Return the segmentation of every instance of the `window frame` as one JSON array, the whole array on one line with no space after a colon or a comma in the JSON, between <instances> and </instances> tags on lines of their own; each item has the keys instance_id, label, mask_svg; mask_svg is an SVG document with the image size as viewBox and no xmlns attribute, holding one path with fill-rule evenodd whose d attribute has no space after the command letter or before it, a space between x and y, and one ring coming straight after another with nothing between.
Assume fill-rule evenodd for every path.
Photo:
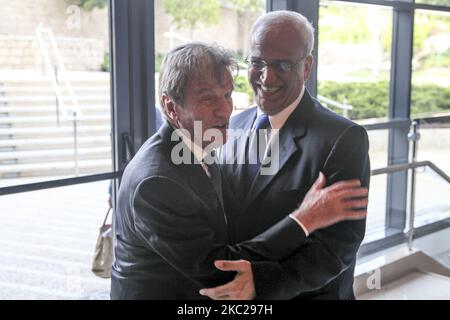
<instances>
[{"instance_id":1,"label":"window frame","mask_svg":"<svg viewBox=\"0 0 450 320\"><path fill-rule=\"evenodd\" d=\"M111 179L113 183L113 200L116 204L116 194L123 170L134 153L156 130L155 65L155 20L154 3L150 0L108 0L110 21L111 89L112 153L113 170L109 172L70 178L0 188L0 195L19 193ZM333 0L344 2L387 6L393 8L393 22L390 89L388 122L386 126L390 128L388 148L388 164L395 164L409 157L409 144L406 128L395 124L399 121L410 120L411 74L411 67L413 39L414 15L416 9L450 12L450 6L423 4L417 4L412 0L397 1L379 0ZM403 231L406 223L408 173L403 172L388 175L385 237L363 245L359 255L364 255L407 241ZM313 52L315 62L311 77L306 85L312 95L317 96L318 39L319 21L319 0L300 1L296 0L266 0L266 11L289 10L300 12L310 20L315 27L315 46ZM417 238L449 226L450 219L445 219L416 229ZM396 190L395 196L390 196Z\"/></svg>"}]
</instances>

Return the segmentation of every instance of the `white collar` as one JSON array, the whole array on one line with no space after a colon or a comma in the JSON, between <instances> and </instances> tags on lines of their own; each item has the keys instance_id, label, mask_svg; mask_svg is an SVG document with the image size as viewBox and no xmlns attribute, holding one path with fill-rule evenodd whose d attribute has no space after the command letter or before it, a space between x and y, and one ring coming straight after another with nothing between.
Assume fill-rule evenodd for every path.
<instances>
[{"instance_id":1,"label":"white collar","mask_svg":"<svg viewBox=\"0 0 450 320\"><path fill-rule=\"evenodd\" d=\"M281 129L289 117L296 108L301 100L304 94L305 90L305 86L303 86L301 91L299 95L296 100L287 107L282 110L276 114L269 117L270 124L272 129ZM258 106L257 111L257 117L264 113L263 112Z\"/></svg>"}]
</instances>

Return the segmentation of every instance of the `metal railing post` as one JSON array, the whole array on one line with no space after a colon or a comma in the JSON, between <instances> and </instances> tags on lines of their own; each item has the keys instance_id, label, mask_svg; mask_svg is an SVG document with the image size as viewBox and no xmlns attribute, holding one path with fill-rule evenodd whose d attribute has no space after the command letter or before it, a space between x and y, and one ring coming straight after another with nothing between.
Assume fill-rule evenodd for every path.
<instances>
[{"instance_id":1,"label":"metal railing post","mask_svg":"<svg viewBox=\"0 0 450 320\"><path fill-rule=\"evenodd\" d=\"M64 112L65 108L64 103L59 86L55 77L54 71L52 68L50 57L44 42L43 34L48 30L41 25L35 30L40 50L43 58L44 66L47 69L48 75L51 79L53 90L56 97L57 126L59 126L59 120L61 108ZM63 113L64 118L66 113Z\"/></svg>"},{"instance_id":2,"label":"metal railing post","mask_svg":"<svg viewBox=\"0 0 450 320\"><path fill-rule=\"evenodd\" d=\"M73 133L74 139L74 164L75 176L78 176L79 172L79 164L78 145L78 141L77 122L77 114L74 110L73 115L73 129L74 135Z\"/></svg>"},{"instance_id":3,"label":"metal railing post","mask_svg":"<svg viewBox=\"0 0 450 320\"><path fill-rule=\"evenodd\" d=\"M408 241L408 249L412 252L412 245L414 238L414 231L415 209L415 202L416 180L416 168L412 167L411 170L410 201L409 216ZM413 121L411 125L411 130L409 134L408 133L408 138L411 142L412 146L412 157L411 162L416 164L417 158L417 143L420 138L420 134L418 131L419 124L417 121Z\"/></svg>"},{"instance_id":4,"label":"metal railing post","mask_svg":"<svg viewBox=\"0 0 450 320\"><path fill-rule=\"evenodd\" d=\"M76 112L77 118L82 116L82 113L75 95L73 88L69 79L58 47L52 31L50 28L45 28L41 25L35 30L37 37L40 50L44 59L44 63L50 76L52 76L51 79L53 88L57 101L56 105L57 111L57 124L59 127L59 120L61 112L64 119L70 118L70 111L65 105L61 91L59 78L62 77L62 81L66 87L70 99L72 103L72 108L71 110ZM48 50L44 43L44 35L46 35L50 44L50 48L56 60L52 71L51 61Z\"/></svg>"},{"instance_id":5,"label":"metal railing post","mask_svg":"<svg viewBox=\"0 0 450 320\"><path fill-rule=\"evenodd\" d=\"M59 128L60 124L60 111L59 100L57 95L55 91L56 112L57 125ZM54 78L57 86L59 86L58 75L58 67L55 63L54 66Z\"/></svg>"}]
</instances>

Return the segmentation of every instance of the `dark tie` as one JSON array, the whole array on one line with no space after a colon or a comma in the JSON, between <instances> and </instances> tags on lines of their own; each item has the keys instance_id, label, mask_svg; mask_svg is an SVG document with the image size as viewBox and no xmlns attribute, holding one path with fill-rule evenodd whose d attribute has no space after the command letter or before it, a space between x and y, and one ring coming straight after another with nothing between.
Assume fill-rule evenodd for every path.
<instances>
[{"instance_id":1,"label":"dark tie","mask_svg":"<svg viewBox=\"0 0 450 320\"><path fill-rule=\"evenodd\" d=\"M270 130L270 124L268 115L263 113L264 114L259 115L255 122L254 130L250 133L249 144L247 152L247 159L249 162L247 166L247 180L249 189L255 177L259 170L261 166L261 161L263 160L267 142L266 137L267 130ZM267 129L261 132L259 132L264 129Z\"/></svg>"},{"instance_id":2,"label":"dark tie","mask_svg":"<svg viewBox=\"0 0 450 320\"><path fill-rule=\"evenodd\" d=\"M206 166L209 178L210 178L214 188L223 207L222 181L220 169L216 162L216 155L215 150L212 150L211 154L206 161L202 162L203 163L201 164Z\"/></svg>"}]
</instances>

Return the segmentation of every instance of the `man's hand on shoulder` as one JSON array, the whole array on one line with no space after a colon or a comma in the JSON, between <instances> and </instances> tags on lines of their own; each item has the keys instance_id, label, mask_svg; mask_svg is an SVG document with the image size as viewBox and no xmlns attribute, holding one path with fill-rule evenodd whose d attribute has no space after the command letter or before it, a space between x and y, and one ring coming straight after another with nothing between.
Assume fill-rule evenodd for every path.
<instances>
[{"instance_id":1,"label":"man's hand on shoulder","mask_svg":"<svg viewBox=\"0 0 450 320\"><path fill-rule=\"evenodd\" d=\"M362 185L358 179L344 181L340 181L330 186L326 187L326 179L322 172L306 195L299 208L292 214L307 230L310 234L316 230L323 228L344 220L353 220L366 218L367 213L368 197L368 189L360 186Z\"/></svg>"}]
</instances>

